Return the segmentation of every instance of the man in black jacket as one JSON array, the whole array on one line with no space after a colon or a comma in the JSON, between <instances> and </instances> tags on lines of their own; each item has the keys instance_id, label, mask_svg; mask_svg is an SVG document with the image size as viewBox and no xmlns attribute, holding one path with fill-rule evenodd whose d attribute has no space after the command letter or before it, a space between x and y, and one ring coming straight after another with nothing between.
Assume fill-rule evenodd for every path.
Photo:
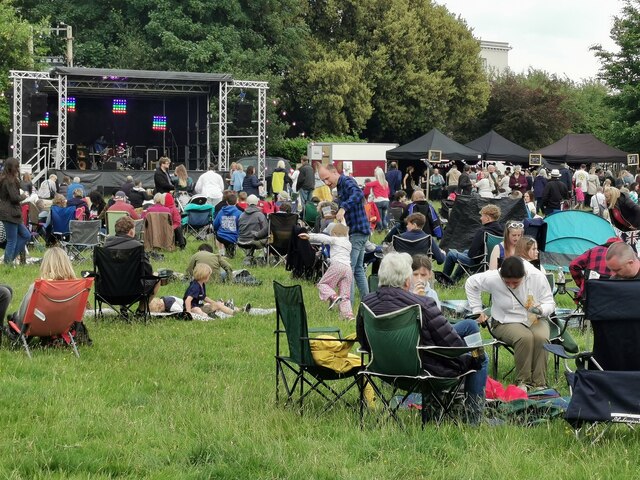
<instances>
[{"instance_id":1,"label":"man in black jacket","mask_svg":"<svg viewBox=\"0 0 640 480\"><path fill-rule=\"evenodd\" d=\"M315 177L313 168L310 164L307 156L301 156L301 165L299 169L299 173L296 185L296 189L300 196L303 209L305 204L310 201L312 193L315 187Z\"/></svg>"},{"instance_id":2,"label":"man in black jacket","mask_svg":"<svg viewBox=\"0 0 640 480\"><path fill-rule=\"evenodd\" d=\"M569 191L564 182L560 180L561 174L559 170L553 169L550 175L551 177L544 189L542 200L543 210L546 216L561 210L561 206L563 201L569 198Z\"/></svg>"},{"instance_id":3,"label":"man in black jacket","mask_svg":"<svg viewBox=\"0 0 640 480\"><path fill-rule=\"evenodd\" d=\"M458 180L458 188L459 194L464 195L470 195L472 192L472 183L470 177L471 168L469 165L465 165L463 172L460 176Z\"/></svg>"},{"instance_id":4,"label":"man in black jacket","mask_svg":"<svg viewBox=\"0 0 640 480\"><path fill-rule=\"evenodd\" d=\"M170 166L171 161L168 157L163 157L159 159L159 164L157 169L154 174L154 179L155 189L154 193L166 193L171 192L175 189L168 171Z\"/></svg>"},{"instance_id":5,"label":"man in black jacket","mask_svg":"<svg viewBox=\"0 0 640 480\"><path fill-rule=\"evenodd\" d=\"M379 285L376 292L367 295L361 300L375 315L390 313L411 305L420 305L422 316L419 344L423 346L439 346L462 347L467 345L444 317L432 297L420 296L410 292L412 269L412 259L409 254L392 252L383 257L379 271ZM450 376L461 374L473 368L479 370L467 377L465 383L465 392L468 397L472 422L479 422L484 404L487 361L477 360L469 354L453 359L447 359L421 353L422 367L434 375ZM358 339L364 350L369 349L365 332L362 312L359 310L356 321L356 330Z\"/></svg>"},{"instance_id":6,"label":"man in black jacket","mask_svg":"<svg viewBox=\"0 0 640 480\"><path fill-rule=\"evenodd\" d=\"M501 214L501 210L498 206L491 204L486 204L480 211L480 219L483 226L475 232L470 246L468 250L461 252L454 249L449 250L446 256L443 269L444 274L451 277L453 281L458 281L464 275L464 270L458 266L454 273L454 269L458 263L470 266L478 265L483 259L485 252L485 233L489 233L493 235L502 236L504 232L503 226L498 223Z\"/></svg>"}]
</instances>

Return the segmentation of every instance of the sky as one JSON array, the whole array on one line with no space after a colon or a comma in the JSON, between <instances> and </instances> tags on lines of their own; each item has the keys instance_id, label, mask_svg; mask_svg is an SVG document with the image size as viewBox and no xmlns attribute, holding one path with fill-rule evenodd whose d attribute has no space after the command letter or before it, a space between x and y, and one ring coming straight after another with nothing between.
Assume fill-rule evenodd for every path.
<instances>
[{"instance_id":1,"label":"sky","mask_svg":"<svg viewBox=\"0 0 640 480\"><path fill-rule=\"evenodd\" d=\"M484 40L506 42L513 48L509 51L509 65L512 71L519 73L531 67L539 69L578 81L597 76L600 64L588 47L594 44L601 44L606 50L615 51L617 46L610 38L613 16L619 16L623 5L623 0L437 0L436 3L445 5L449 11L464 18L476 37Z\"/></svg>"}]
</instances>

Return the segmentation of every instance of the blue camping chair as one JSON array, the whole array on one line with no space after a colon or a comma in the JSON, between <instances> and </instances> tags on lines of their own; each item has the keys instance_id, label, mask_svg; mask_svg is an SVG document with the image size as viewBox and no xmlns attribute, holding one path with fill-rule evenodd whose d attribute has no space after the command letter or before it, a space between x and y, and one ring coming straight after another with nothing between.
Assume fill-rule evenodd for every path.
<instances>
[{"instance_id":1,"label":"blue camping chair","mask_svg":"<svg viewBox=\"0 0 640 480\"><path fill-rule=\"evenodd\" d=\"M58 241L68 240L71 231L70 228L70 222L75 219L76 209L74 206L62 207L54 205L52 206L50 211L51 219L50 225L52 237Z\"/></svg>"}]
</instances>

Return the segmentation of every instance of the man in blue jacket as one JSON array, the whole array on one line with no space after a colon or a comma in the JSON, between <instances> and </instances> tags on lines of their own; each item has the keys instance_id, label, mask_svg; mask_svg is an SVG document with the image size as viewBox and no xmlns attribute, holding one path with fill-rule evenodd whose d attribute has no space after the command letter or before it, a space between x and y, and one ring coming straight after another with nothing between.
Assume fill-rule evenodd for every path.
<instances>
[{"instance_id":1,"label":"man in blue jacket","mask_svg":"<svg viewBox=\"0 0 640 480\"><path fill-rule=\"evenodd\" d=\"M388 184L389 190L389 196L390 200L393 199L395 192L401 189L402 176L401 172L397 168L397 162L391 162L388 170L385 175Z\"/></svg>"}]
</instances>

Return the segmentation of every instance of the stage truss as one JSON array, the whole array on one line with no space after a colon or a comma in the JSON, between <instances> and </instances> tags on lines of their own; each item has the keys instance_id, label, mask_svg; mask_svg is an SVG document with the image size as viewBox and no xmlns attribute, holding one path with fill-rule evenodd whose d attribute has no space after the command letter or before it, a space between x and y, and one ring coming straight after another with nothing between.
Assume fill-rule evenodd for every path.
<instances>
[{"instance_id":1,"label":"stage truss","mask_svg":"<svg viewBox=\"0 0 640 480\"><path fill-rule=\"evenodd\" d=\"M266 99L268 87L268 82L234 80L229 74L210 74L179 72L160 72L125 70L66 68L57 67L47 72L23 71L10 70L10 78L13 83L12 154L23 163L34 163L40 152L27 159L29 152L24 151L23 146L25 137L41 135L24 132L24 120L26 116L24 93L24 82L30 81L43 82L45 86L55 91L58 97L58 133L55 139L55 155L49 155L43 171L35 171L35 180L46 175L48 168L59 170L67 170L67 90L77 94L102 95L111 94L145 96L188 96L201 95L207 97L206 160L206 169L212 164L211 137L211 116L210 107L213 92L212 83L218 83L218 102L219 116L217 169L227 171L229 163L229 140L236 138L256 138L257 154L258 160L258 176L264 177L265 168L266 120ZM235 89L258 90L258 112L256 135L232 136L227 135L227 126L229 122L228 101L229 93ZM40 145L35 145L38 151Z\"/></svg>"}]
</instances>

